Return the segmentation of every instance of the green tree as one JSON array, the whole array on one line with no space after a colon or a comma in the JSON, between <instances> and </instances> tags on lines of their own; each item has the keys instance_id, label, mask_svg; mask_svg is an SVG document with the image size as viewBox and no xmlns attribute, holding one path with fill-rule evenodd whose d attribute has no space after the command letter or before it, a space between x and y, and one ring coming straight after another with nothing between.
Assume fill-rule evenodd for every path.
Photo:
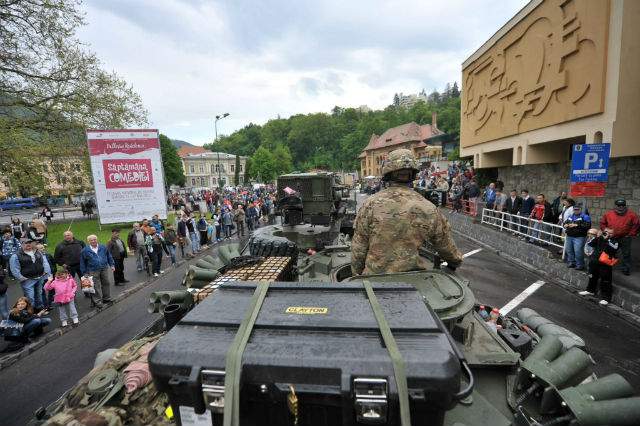
<instances>
[{"instance_id":1,"label":"green tree","mask_svg":"<svg viewBox=\"0 0 640 426\"><path fill-rule=\"evenodd\" d=\"M276 176L275 167L275 160L273 154L263 147L259 147L251 158L251 175L256 178L261 182L270 182L274 180Z\"/></svg>"},{"instance_id":2,"label":"green tree","mask_svg":"<svg viewBox=\"0 0 640 426\"><path fill-rule=\"evenodd\" d=\"M289 150L285 145L279 144L273 151L274 164L275 172L276 176L283 174L290 173L293 169L293 163L291 154Z\"/></svg>"},{"instance_id":3,"label":"green tree","mask_svg":"<svg viewBox=\"0 0 640 426\"><path fill-rule=\"evenodd\" d=\"M173 185L184 186L185 182L185 178L182 163L178 155L177 150L171 140L163 134L159 135L162 160L166 184L168 186Z\"/></svg>"},{"instance_id":4,"label":"green tree","mask_svg":"<svg viewBox=\"0 0 640 426\"><path fill-rule=\"evenodd\" d=\"M234 186L238 186L240 182L240 164L241 166L240 158L237 154L235 157L234 180Z\"/></svg>"}]
</instances>

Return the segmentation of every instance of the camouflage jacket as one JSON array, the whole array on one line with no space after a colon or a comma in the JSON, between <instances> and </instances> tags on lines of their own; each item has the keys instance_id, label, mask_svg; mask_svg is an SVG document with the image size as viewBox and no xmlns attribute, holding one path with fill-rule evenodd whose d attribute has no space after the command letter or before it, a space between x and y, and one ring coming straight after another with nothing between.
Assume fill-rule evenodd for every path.
<instances>
[{"instance_id":1,"label":"camouflage jacket","mask_svg":"<svg viewBox=\"0 0 640 426\"><path fill-rule=\"evenodd\" d=\"M451 237L449 223L434 205L410 188L394 185L368 198L358 212L354 225L355 229L351 247L352 255L352 271L354 275L402 272L429 268L428 262L418 254L418 249L426 242L431 243L443 259L453 265L461 263L462 257Z\"/></svg>"}]
</instances>

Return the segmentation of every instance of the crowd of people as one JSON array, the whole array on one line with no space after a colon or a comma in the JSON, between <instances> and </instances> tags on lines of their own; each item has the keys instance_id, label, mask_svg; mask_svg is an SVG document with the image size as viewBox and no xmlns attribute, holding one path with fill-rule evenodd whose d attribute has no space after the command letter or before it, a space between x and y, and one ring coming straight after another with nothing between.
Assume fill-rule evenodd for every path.
<instances>
[{"instance_id":1,"label":"crowd of people","mask_svg":"<svg viewBox=\"0 0 640 426\"><path fill-rule=\"evenodd\" d=\"M544 194L531 195L527 189L504 191L504 184L499 180L492 182L483 189L479 185L474 169L468 163L452 162L445 171L431 165L419 173L414 185L441 193L441 204L448 203L454 211L475 216L479 214L481 204L485 209L486 220L491 223L499 223L501 229L511 232L514 236L533 244L547 246L552 242L561 247L558 254L562 254L567 267L588 272L589 280L588 287L581 295L592 295L599 292L601 298L600 303L606 306L611 300L613 266L618 264L623 275L630 275L632 266L631 251L631 242L640 232L640 221L637 214L628 208L625 198L621 197L615 200L613 208L605 213L595 227L587 208L562 191L550 202Z\"/></svg>"},{"instance_id":2,"label":"crowd of people","mask_svg":"<svg viewBox=\"0 0 640 426\"><path fill-rule=\"evenodd\" d=\"M47 225L43 219L49 221L53 214L35 214L33 220L26 226L16 217L9 226L2 230L0 245L2 264L0 268L0 319L7 328L3 333L13 332L24 342L39 335L52 320L47 316L52 308L57 308L62 327L79 324L75 295L80 287L92 306L100 308L111 301L111 285L122 286L129 282L125 277L125 258L134 256L137 270L158 276L164 272L162 267L164 258L176 265L180 253L182 258L192 258L199 252L237 233L241 238L263 224L273 223L275 218L275 188L266 186L254 189L246 188L201 191L185 195L171 194L167 201L176 213L174 221L161 220L158 215L134 223L126 236L121 238L122 228L112 227L110 240L101 242L96 235L87 235L86 242L76 239L72 231L67 230L51 255L46 251ZM22 295L10 308L7 296L8 283L5 279L11 277L21 285Z\"/></svg>"}]
</instances>

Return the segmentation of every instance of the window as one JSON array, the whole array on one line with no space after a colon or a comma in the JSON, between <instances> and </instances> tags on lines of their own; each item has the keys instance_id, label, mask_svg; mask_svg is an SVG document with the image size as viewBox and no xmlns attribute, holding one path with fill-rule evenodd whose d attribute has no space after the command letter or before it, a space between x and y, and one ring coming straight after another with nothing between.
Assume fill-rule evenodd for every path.
<instances>
[{"instance_id":1,"label":"window","mask_svg":"<svg viewBox=\"0 0 640 426\"><path fill-rule=\"evenodd\" d=\"M221 164L221 172L224 173L225 173L225 169L224 164Z\"/></svg>"},{"instance_id":2,"label":"window","mask_svg":"<svg viewBox=\"0 0 640 426\"><path fill-rule=\"evenodd\" d=\"M192 163L189 167L189 169L191 174L195 173L195 167Z\"/></svg>"},{"instance_id":3,"label":"window","mask_svg":"<svg viewBox=\"0 0 640 426\"><path fill-rule=\"evenodd\" d=\"M200 181L201 186L205 186L206 185L205 183L205 179L206 178L202 177L201 176Z\"/></svg>"},{"instance_id":4,"label":"window","mask_svg":"<svg viewBox=\"0 0 640 426\"><path fill-rule=\"evenodd\" d=\"M204 164L200 164L199 167L199 169L200 173L204 173Z\"/></svg>"},{"instance_id":5,"label":"window","mask_svg":"<svg viewBox=\"0 0 640 426\"><path fill-rule=\"evenodd\" d=\"M217 163L215 166L215 173L218 173L219 171L219 166Z\"/></svg>"},{"instance_id":6,"label":"window","mask_svg":"<svg viewBox=\"0 0 640 426\"><path fill-rule=\"evenodd\" d=\"M195 178L191 178L192 187L193 186L197 185L196 184L196 182Z\"/></svg>"},{"instance_id":7,"label":"window","mask_svg":"<svg viewBox=\"0 0 640 426\"><path fill-rule=\"evenodd\" d=\"M242 186L243 182L243 178L241 175L239 178L239 184L241 184Z\"/></svg>"},{"instance_id":8,"label":"window","mask_svg":"<svg viewBox=\"0 0 640 426\"><path fill-rule=\"evenodd\" d=\"M216 172L214 164L211 164L210 169L212 174Z\"/></svg>"},{"instance_id":9,"label":"window","mask_svg":"<svg viewBox=\"0 0 640 426\"><path fill-rule=\"evenodd\" d=\"M214 177L212 177L212 185L216 185L216 178ZM212 167L213 169L213 166Z\"/></svg>"},{"instance_id":10,"label":"window","mask_svg":"<svg viewBox=\"0 0 640 426\"><path fill-rule=\"evenodd\" d=\"M232 173L235 172L235 165L231 165L230 168L230 169Z\"/></svg>"},{"instance_id":11,"label":"window","mask_svg":"<svg viewBox=\"0 0 640 426\"><path fill-rule=\"evenodd\" d=\"M241 163L239 166L239 172L242 173L243 171L243 167Z\"/></svg>"}]
</instances>

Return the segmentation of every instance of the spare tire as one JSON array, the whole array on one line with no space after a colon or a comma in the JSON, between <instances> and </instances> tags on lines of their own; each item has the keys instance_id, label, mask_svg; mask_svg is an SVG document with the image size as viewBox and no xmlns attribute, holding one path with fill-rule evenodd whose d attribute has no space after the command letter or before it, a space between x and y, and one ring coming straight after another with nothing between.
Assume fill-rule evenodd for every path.
<instances>
[{"instance_id":1,"label":"spare tire","mask_svg":"<svg viewBox=\"0 0 640 426\"><path fill-rule=\"evenodd\" d=\"M292 257L294 262L297 262L298 252L298 248L296 244L286 238L274 235L273 233L278 229L273 226L268 226L256 230L249 241L249 251L251 255L267 257L270 256L287 256Z\"/></svg>"}]
</instances>

